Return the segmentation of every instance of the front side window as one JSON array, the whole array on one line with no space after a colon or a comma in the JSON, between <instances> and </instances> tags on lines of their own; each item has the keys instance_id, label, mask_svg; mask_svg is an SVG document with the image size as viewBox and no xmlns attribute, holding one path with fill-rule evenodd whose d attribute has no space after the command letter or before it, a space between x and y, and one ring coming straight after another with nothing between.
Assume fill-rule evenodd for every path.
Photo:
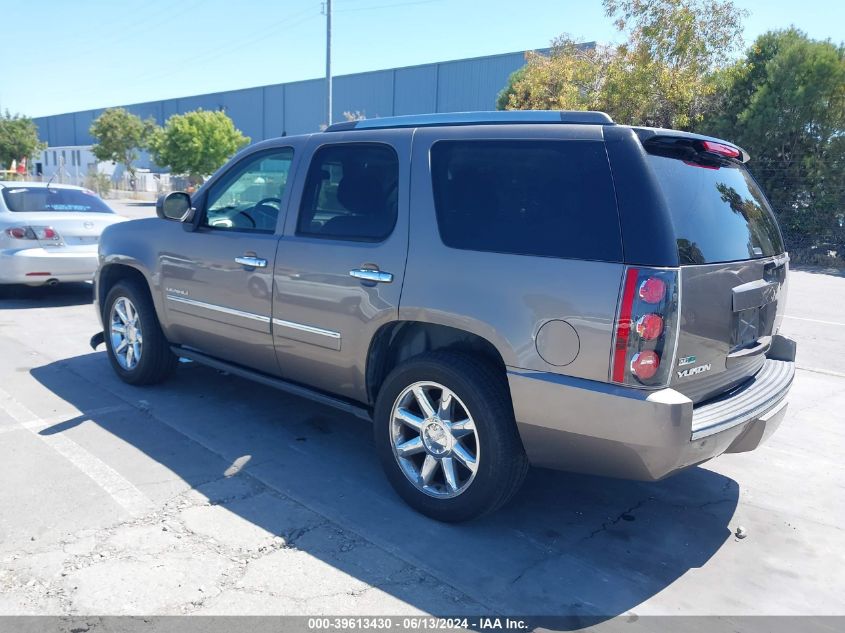
<instances>
[{"instance_id":1,"label":"front side window","mask_svg":"<svg viewBox=\"0 0 845 633\"><path fill-rule=\"evenodd\" d=\"M232 174L223 177L210 188L202 225L213 229L273 233L276 228L284 192L287 185L293 154L293 148L284 148L263 153L236 166Z\"/></svg>"},{"instance_id":2,"label":"front side window","mask_svg":"<svg viewBox=\"0 0 845 633\"><path fill-rule=\"evenodd\" d=\"M393 231L397 215L399 169L397 153L388 145L359 143L324 146L315 153L308 173L297 226L297 234L316 237L362 241L382 241Z\"/></svg>"},{"instance_id":3,"label":"front side window","mask_svg":"<svg viewBox=\"0 0 845 633\"><path fill-rule=\"evenodd\" d=\"M476 141L439 141L431 149L433 188L439 231L444 244L452 248L523 255L609 261L622 261L621 238L612 179L604 144L593 141L480 140Z\"/></svg>"}]
</instances>

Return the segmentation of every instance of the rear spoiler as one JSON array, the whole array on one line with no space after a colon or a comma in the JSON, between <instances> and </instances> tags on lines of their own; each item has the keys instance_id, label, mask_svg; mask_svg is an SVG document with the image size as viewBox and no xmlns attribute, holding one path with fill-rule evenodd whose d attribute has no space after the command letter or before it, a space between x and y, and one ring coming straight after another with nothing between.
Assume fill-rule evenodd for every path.
<instances>
[{"instance_id":1,"label":"rear spoiler","mask_svg":"<svg viewBox=\"0 0 845 633\"><path fill-rule=\"evenodd\" d=\"M747 163L750 159L749 153L741 147L717 138L672 130L653 128L633 128L645 148L649 152L693 161L704 160L722 160L726 159L735 160L742 163Z\"/></svg>"}]
</instances>

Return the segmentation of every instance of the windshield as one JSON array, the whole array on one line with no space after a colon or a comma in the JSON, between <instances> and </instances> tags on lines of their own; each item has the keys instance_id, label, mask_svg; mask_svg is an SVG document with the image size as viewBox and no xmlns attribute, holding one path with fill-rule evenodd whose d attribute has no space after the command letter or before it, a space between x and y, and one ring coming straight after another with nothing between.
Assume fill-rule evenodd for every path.
<instances>
[{"instance_id":1,"label":"windshield","mask_svg":"<svg viewBox=\"0 0 845 633\"><path fill-rule=\"evenodd\" d=\"M13 212L81 212L114 213L93 191L61 188L33 187L22 187L2 188L2 193L6 207Z\"/></svg>"},{"instance_id":2,"label":"windshield","mask_svg":"<svg viewBox=\"0 0 845 633\"><path fill-rule=\"evenodd\" d=\"M784 248L778 225L764 195L743 165L725 161L718 166L689 163L679 159L650 154L649 159L665 196L675 231L681 264L704 264L767 257L783 253Z\"/></svg>"}]
</instances>

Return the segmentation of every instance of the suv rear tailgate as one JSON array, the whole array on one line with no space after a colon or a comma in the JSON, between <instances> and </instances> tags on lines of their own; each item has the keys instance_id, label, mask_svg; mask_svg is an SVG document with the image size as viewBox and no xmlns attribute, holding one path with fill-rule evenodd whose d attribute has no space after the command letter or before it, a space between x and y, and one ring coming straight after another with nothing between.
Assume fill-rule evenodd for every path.
<instances>
[{"instance_id":1,"label":"suv rear tailgate","mask_svg":"<svg viewBox=\"0 0 845 633\"><path fill-rule=\"evenodd\" d=\"M670 385L697 403L734 388L759 371L763 366L771 337L779 328L783 315L786 297L787 258L781 257L720 264L681 267L681 315L675 367L672 374Z\"/></svg>"},{"instance_id":2,"label":"suv rear tailgate","mask_svg":"<svg viewBox=\"0 0 845 633\"><path fill-rule=\"evenodd\" d=\"M720 143L707 143L684 136L676 138L664 134L645 140L648 162L662 193L672 226L680 267L680 315L676 354L669 384L698 404L740 385L762 369L773 334L777 333L785 307L788 260L776 219L765 196L740 159L747 156L739 149Z\"/></svg>"}]
</instances>

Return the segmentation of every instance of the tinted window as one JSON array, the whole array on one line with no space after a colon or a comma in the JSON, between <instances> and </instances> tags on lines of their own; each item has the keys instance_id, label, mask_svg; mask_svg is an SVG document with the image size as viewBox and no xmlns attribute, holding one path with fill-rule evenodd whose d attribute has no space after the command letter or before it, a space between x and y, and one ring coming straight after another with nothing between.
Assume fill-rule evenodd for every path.
<instances>
[{"instance_id":1,"label":"tinted window","mask_svg":"<svg viewBox=\"0 0 845 633\"><path fill-rule=\"evenodd\" d=\"M772 256L784 252L782 239L774 216L762 192L744 167L737 164L725 162L720 165L703 166L664 156L650 155L649 160L657 175L670 212L678 245L681 264L700 264L732 261Z\"/></svg>"},{"instance_id":2,"label":"tinted window","mask_svg":"<svg viewBox=\"0 0 845 633\"><path fill-rule=\"evenodd\" d=\"M433 146L431 152L434 195L441 238L447 246L462 249L542 256L613 261L622 261L621 241L612 180L604 146L601 142L571 141L440 141Z\"/></svg>"},{"instance_id":3,"label":"tinted window","mask_svg":"<svg viewBox=\"0 0 845 633\"><path fill-rule=\"evenodd\" d=\"M290 147L262 154L234 167L231 175L225 176L210 188L203 225L216 229L227 230L272 232L275 230L293 156L293 151Z\"/></svg>"},{"instance_id":4,"label":"tinted window","mask_svg":"<svg viewBox=\"0 0 845 633\"><path fill-rule=\"evenodd\" d=\"M397 155L391 147L378 144L345 144L321 147L314 155L308 173L297 226L297 234L336 239L379 241L387 237L392 231L396 221L399 165Z\"/></svg>"},{"instance_id":5,"label":"tinted window","mask_svg":"<svg viewBox=\"0 0 845 633\"><path fill-rule=\"evenodd\" d=\"M114 213L94 192L87 190L39 187L9 187L1 189L6 207L13 212L85 212Z\"/></svg>"}]
</instances>

